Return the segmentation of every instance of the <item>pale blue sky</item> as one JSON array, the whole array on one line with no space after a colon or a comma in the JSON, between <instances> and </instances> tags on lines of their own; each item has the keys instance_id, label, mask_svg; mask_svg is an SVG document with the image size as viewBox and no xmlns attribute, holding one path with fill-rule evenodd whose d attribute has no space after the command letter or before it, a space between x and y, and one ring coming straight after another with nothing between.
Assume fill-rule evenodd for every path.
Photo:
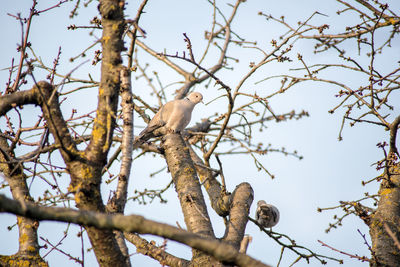
<instances>
[{"instance_id":1,"label":"pale blue sky","mask_svg":"<svg viewBox=\"0 0 400 267\"><path fill-rule=\"evenodd\" d=\"M361 198L366 190L374 194L378 189L377 183L362 187L360 182L380 175L371 164L382 158L382 152L375 146L379 142L387 140L388 133L374 126L362 125L352 128L345 126L343 141L339 142L337 138L344 109L331 115L327 112L340 101L335 98L336 88L308 82L272 99L270 103L276 113L282 112L307 110L311 116L302 120L268 124L268 129L256 135L260 140L277 148L284 147L289 151L297 150L305 158L301 161L278 154L270 154L259 159L277 177L272 181L265 173L257 172L251 160L243 156L221 157L228 189L232 191L239 182L246 181L252 185L255 192L255 200L250 212L253 217L257 200L262 199L277 206L281 214L281 220L274 230L287 234L301 244L317 253L344 259L344 266L367 266L367 264L343 256L319 245L319 239L334 247L353 254L369 256L369 252L357 230L368 234L368 229L358 218L350 217L345 219L344 226L328 234L324 232L335 213L331 212L317 213L317 208L337 205L339 200L352 200ZM210 29L210 9L207 1L170 1L150 0L140 23L147 33L147 37L144 41L157 51L173 53L185 50L182 33L187 33L194 45L195 56L204 48L204 30ZM316 17L316 23L333 23L342 29L351 23L336 15L337 3L332 0L319 1L315 0L299 1L282 0L278 2L272 1L248 1L239 8L237 20L233 25L233 29L248 40L257 40L260 46L270 47L270 40L282 34L284 29L276 23L266 23L264 19L256 14L259 10L277 17L283 14L289 22L295 23L308 17L316 10L330 17ZM85 31L65 31L68 24L82 25L98 13L93 3L89 9L79 9L79 18L72 21L67 18L73 5L69 4L36 17L32 24L31 42L36 52L49 66L58 52L58 46L63 46L59 71L67 73L83 60L69 63L69 57L76 55L93 41L95 37L89 37ZM8 67L12 57L19 58L15 51L16 45L20 40L20 24L5 13L22 12L22 16L26 16L31 4L28 0L5 1L0 14L1 35L0 69ZM125 214L134 213L162 222L184 225L174 189L170 189L165 196L168 200L168 204L161 204L156 201L150 205L140 205L130 202ZM161 157L148 157L136 160L133 164L129 193L146 188L161 188L170 182L170 174L164 172L149 179L150 166L157 165L160 169L166 164ZM267 236L262 234L257 227L249 222L246 232L254 238L248 249L248 254L271 265L276 265L279 258L280 247ZM250 49L245 52L233 47L229 50L232 55L241 59L233 71L224 71L217 75L230 86L235 86L238 80L248 69L249 62L258 60L260 54ZM257 85L253 83L272 74L287 73L288 66L267 65L243 87L250 90L256 89L260 94L276 90L277 82L269 81ZM14 224L15 220L11 215L0 214L0 237L9 242L0 242L0 254L11 254L17 251L17 230L7 231L6 226ZM72 107L78 106L78 111L83 113L95 109L96 103L95 88L67 100L63 107L68 117ZM43 222L38 233L55 243L60 240L67 225L63 223L53 223ZM76 237L77 227L71 227L69 236L63 243L63 248L76 257L80 257L80 240ZM196 107L191 124L211 114L222 110L220 101L209 105ZM73 266L73 262L56 251L46 257L51 266ZM317 59L310 59L311 43L300 42L295 49L306 55L304 60L317 60L325 62L333 59L332 55L321 56ZM164 84L175 81L177 76L155 62L148 71L158 70ZM89 72L95 80L99 77L99 68L87 64L77 70L75 75L87 78ZM141 255L133 255L132 260L134 266L159 266L158 262ZM190 250L171 241L168 245L168 250L182 257L190 257ZM218 237L223 234L223 222L210 207L209 212ZM202 84L195 89L203 93L207 102L219 94L213 87L207 89ZM133 83L133 89L136 94L148 95L149 89L141 80ZM128 2L126 14L131 18L135 17L138 3ZM287 250L281 266L288 266L297 256ZM354 86L359 83L358 77L345 75L345 81ZM3 89L8 77L8 71L0 71L0 82ZM86 266L93 266L93 253L86 253L85 259ZM394 0L389 2L392 9L400 12L400 3ZM49 6L50 1L39 1L38 10ZM400 55L398 39L393 48L393 55ZM390 55L379 59L378 64L390 62ZM294 266L310 266L303 260ZM148 60L147 56L140 52L139 59ZM340 266L332 261L328 261L328 266ZM318 266L318 262L311 259L311 266ZM173 96L171 88L167 93L170 100ZM144 126L138 118L137 124ZM67 179L60 183L69 184ZM44 79L39 73L37 79ZM88 59L94 54L90 51ZM38 184L37 192L41 192Z\"/></svg>"}]
</instances>

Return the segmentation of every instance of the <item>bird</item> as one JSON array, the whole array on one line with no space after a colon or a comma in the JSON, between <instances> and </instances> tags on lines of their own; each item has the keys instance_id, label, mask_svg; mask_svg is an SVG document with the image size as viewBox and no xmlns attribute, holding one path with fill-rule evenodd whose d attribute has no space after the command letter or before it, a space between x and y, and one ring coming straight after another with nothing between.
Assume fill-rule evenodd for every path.
<instances>
[{"instance_id":1,"label":"bird","mask_svg":"<svg viewBox=\"0 0 400 267\"><path fill-rule=\"evenodd\" d=\"M279 222L280 214L278 209L274 206L270 204L268 204L263 200L261 200L257 202L256 216L255 214L256 220L259 224L260 225L265 228L269 228L274 226Z\"/></svg>"},{"instance_id":2,"label":"bird","mask_svg":"<svg viewBox=\"0 0 400 267\"><path fill-rule=\"evenodd\" d=\"M194 108L198 103L203 102L203 97L201 93L197 92L191 92L187 97L167 102L166 104L162 106L150 121L146 128L142 131L137 138L136 137L133 144L134 148L135 148L149 139L154 136L153 134L155 130L160 128L165 127L168 133L179 133L184 130L189 123L191 119L192 112Z\"/></svg>"}]
</instances>

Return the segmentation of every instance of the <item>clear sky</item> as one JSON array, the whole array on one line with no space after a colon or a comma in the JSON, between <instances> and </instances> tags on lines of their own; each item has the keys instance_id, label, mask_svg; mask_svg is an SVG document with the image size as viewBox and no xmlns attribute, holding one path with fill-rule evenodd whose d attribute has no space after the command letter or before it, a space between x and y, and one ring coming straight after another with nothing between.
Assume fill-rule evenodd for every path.
<instances>
[{"instance_id":1,"label":"clear sky","mask_svg":"<svg viewBox=\"0 0 400 267\"><path fill-rule=\"evenodd\" d=\"M249 182L256 193L251 212L253 217L257 200L263 199L279 208L282 220L273 230L289 235L298 243L320 254L344 259L344 266L366 266L368 265L342 255L320 246L317 239L348 253L369 257L368 249L359 231L368 236L368 229L359 219L349 216L344 221L344 226L327 234L324 232L336 212L317 213L317 208L337 205L339 200L354 200L363 197L364 192L376 193L379 185L373 184L363 187L360 182L380 175L371 164L383 158L382 152L375 146L378 142L387 141L388 133L377 127L366 125L344 128L343 141L337 140L344 109L332 115L327 112L341 101L334 96L338 88L309 82L271 99L270 105L276 113L306 110L311 116L300 120L268 124L268 129L255 135L259 140L276 148L285 147L287 151L296 151L305 158L300 161L295 158L277 153L269 154L259 159L277 177L273 180L265 174L256 170L251 159L243 156L226 156L221 158L228 190L233 191L236 185L243 181ZM140 24L147 33L147 38L143 40L158 52L166 51L172 54L186 49L182 34L187 32L198 55L204 47L204 30L210 29L211 11L208 1L171 1L149 0ZM269 22L257 15L258 11L278 17L282 14L291 23L306 19L316 10L329 16L318 16L315 23L336 24L329 30L342 29L357 18L337 15L338 3L332 0L276 1L253 0L243 3L232 28L248 41L257 40L258 45L268 48L272 38L277 39L285 30L277 24ZM69 24L84 25L97 14L96 3L78 11L79 17L71 21L68 16L73 4L69 3L34 18L31 33L31 43L36 52L49 66L57 54L59 46L63 46L59 72L67 73L85 59L70 63L69 58L78 54L90 44L96 36L89 37L86 31L66 31ZM0 57L0 69L9 67L13 56L17 61L16 44L20 42L20 27L18 22L7 14L21 12L23 16L27 16L32 1L19 0L4 2L0 14L0 33L2 37ZM163 188L170 180L170 174L164 171L150 179L148 174L164 167L165 161L159 157L146 157L134 161L129 191L130 196L136 190ZM136 213L157 221L185 225L173 187L166 192L167 205L156 201L148 205L140 205L136 202L129 202L125 214ZM277 265L281 247L249 222L246 233L252 236L253 240L248 249L248 254L271 265ZM248 69L249 63L260 58L260 54L250 49L246 52L232 47L231 56L240 58L233 71L222 71L219 77L230 86L235 86L238 80ZM255 85L257 81L269 75L287 73L288 66L267 65L244 86L263 95L276 90L278 82L268 81ZM11 254L17 251L18 234L15 226L11 232L6 227L15 224L15 216L0 214L0 237L8 242L0 242L0 254ZM71 107L78 107L78 111L83 113L94 109L96 104L95 88L68 100L63 107L68 117ZM40 235L56 243L63 237L67 224L43 222L39 230ZM295 45L296 53L301 52L309 63L333 61L333 56L329 54L319 57L312 57L312 43L300 42ZM80 242L76 234L80 228L71 226L62 247L76 257L80 257ZM223 111L220 101L204 106L196 106L191 125L209 115ZM176 81L176 75L165 69L163 65L153 62L148 71L157 71L165 85ZM54 251L44 258L53 266L73 266L74 262L68 260L66 256ZM88 72L96 80L99 76L99 68L87 64L77 70L74 75L87 78ZM170 241L167 250L179 256L189 258L191 250ZM385 67L385 63L393 60L393 55L400 55L398 39L393 44L393 52L379 56L379 66ZM222 93L212 87L206 88L201 84L195 88L204 95L206 103ZM133 255L132 261L135 266L159 266L158 262L141 255ZM134 80L133 91L149 100L147 83ZM223 234L223 222L210 207L209 212L218 237ZM138 1L128 1L126 16L135 18ZM337 73L350 84L356 87L359 81L357 76ZM281 266L288 266L297 256L286 250ZM8 77L8 70L1 70L0 81L2 92ZM93 253L85 253L85 263L90 267L94 261ZM389 2L391 9L400 12L400 2L393 0ZM39 10L49 7L53 1L39 1ZM149 58L141 51L138 58L144 63ZM173 98L173 89L166 91L169 99ZM302 260L294 266L310 266ZM335 262L329 261L327 266L340 266ZM318 262L312 259L311 266L317 266ZM221 4L223 10L228 10L227 4ZM140 120L136 119L138 126L144 125ZM158 166L155 170L146 166ZM94 54L90 51L87 58ZM393 69L389 65L386 71ZM91 247L86 241L86 248ZM398 115L398 104L395 111ZM9 193L2 189L1 193Z\"/></svg>"}]
</instances>

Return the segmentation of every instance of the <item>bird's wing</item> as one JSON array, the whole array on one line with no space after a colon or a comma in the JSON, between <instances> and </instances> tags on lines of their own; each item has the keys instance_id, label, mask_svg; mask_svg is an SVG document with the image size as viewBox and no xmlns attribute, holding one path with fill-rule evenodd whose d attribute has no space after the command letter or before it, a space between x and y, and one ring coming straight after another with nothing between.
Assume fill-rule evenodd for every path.
<instances>
[{"instance_id":1,"label":"bird's wing","mask_svg":"<svg viewBox=\"0 0 400 267\"><path fill-rule=\"evenodd\" d=\"M134 147L139 146L139 145L147 140L152 137L152 135L153 131L165 125L166 124L166 120L170 115L172 112L174 105L175 100L167 103L159 109L159 110L154 116L149 123L145 129L141 131L139 135L134 141Z\"/></svg>"},{"instance_id":2,"label":"bird's wing","mask_svg":"<svg viewBox=\"0 0 400 267\"><path fill-rule=\"evenodd\" d=\"M262 219L262 223L264 227L272 227L276 225L279 221L280 213L279 215L279 210L274 206L270 204L263 204L258 207L257 211L260 221L259 221L260 223Z\"/></svg>"},{"instance_id":3,"label":"bird's wing","mask_svg":"<svg viewBox=\"0 0 400 267\"><path fill-rule=\"evenodd\" d=\"M192 112L195 105L195 103L185 99L181 99L183 100L176 100L174 103L173 109L167 120L167 127L175 132L181 132L189 123L191 119Z\"/></svg>"},{"instance_id":4,"label":"bird's wing","mask_svg":"<svg viewBox=\"0 0 400 267\"><path fill-rule=\"evenodd\" d=\"M261 209L259 205L256 210L256 212L255 217L257 221L258 221L260 217Z\"/></svg>"},{"instance_id":5,"label":"bird's wing","mask_svg":"<svg viewBox=\"0 0 400 267\"><path fill-rule=\"evenodd\" d=\"M153 137L153 131L161 127L165 126L170 129L176 132L180 132L187 126L190 121L193 108L196 103L190 101L186 99L182 99L178 100L175 100L168 102L163 106L159 110L154 116L151 120L147 126L139 135L134 141L134 148L135 148L152 137Z\"/></svg>"}]
</instances>

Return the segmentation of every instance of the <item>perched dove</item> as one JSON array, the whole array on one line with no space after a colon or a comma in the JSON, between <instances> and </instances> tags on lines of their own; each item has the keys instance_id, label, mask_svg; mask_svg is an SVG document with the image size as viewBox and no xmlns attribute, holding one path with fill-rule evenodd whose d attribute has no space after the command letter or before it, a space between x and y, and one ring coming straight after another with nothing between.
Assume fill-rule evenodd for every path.
<instances>
[{"instance_id":1,"label":"perched dove","mask_svg":"<svg viewBox=\"0 0 400 267\"><path fill-rule=\"evenodd\" d=\"M168 132L179 133L188 125L191 119L191 115L195 105L202 101L203 97L201 93L197 92L192 92L185 98L171 101L162 106L159 110L151 120L147 126L139 135L134 142L134 147L136 147L150 138L153 137L153 131L161 127L166 127Z\"/></svg>"},{"instance_id":2,"label":"perched dove","mask_svg":"<svg viewBox=\"0 0 400 267\"><path fill-rule=\"evenodd\" d=\"M279 222L280 214L278 209L274 206L270 204L268 204L263 200L257 201L256 218L257 222L265 228L273 227L274 226Z\"/></svg>"}]
</instances>

